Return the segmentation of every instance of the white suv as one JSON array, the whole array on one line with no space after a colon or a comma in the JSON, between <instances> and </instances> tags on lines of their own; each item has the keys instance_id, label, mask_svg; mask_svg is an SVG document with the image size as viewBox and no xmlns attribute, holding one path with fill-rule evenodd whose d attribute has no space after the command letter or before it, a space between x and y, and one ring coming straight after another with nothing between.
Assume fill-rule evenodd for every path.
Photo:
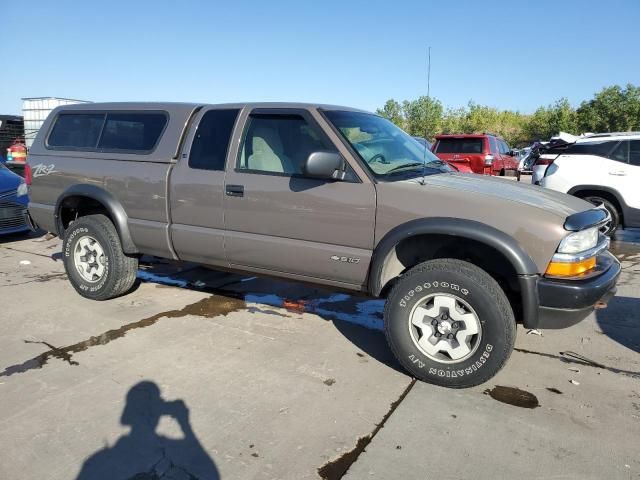
<instances>
[{"instance_id":1,"label":"white suv","mask_svg":"<svg viewBox=\"0 0 640 480\"><path fill-rule=\"evenodd\" d=\"M612 220L606 233L611 234L619 227L640 227L640 132L597 134L583 137L574 137L573 141L548 149L543 156L542 164L536 167L541 178L535 179L535 183L547 188L577 196L598 205L602 204L610 212ZM542 168L546 162L546 169Z\"/></svg>"}]
</instances>

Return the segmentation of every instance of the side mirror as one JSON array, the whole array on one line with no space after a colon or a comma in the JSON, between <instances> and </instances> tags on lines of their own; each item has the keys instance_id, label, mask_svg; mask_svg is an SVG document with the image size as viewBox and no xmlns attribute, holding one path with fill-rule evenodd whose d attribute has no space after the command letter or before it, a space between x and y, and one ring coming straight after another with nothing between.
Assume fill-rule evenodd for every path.
<instances>
[{"instance_id":1,"label":"side mirror","mask_svg":"<svg viewBox=\"0 0 640 480\"><path fill-rule=\"evenodd\" d=\"M304 168L304 174L310 178L342 180L344 177L345 161L339 153L324 151L318 151L310 154L305 163Z\"/></svg>"}]
</instances>

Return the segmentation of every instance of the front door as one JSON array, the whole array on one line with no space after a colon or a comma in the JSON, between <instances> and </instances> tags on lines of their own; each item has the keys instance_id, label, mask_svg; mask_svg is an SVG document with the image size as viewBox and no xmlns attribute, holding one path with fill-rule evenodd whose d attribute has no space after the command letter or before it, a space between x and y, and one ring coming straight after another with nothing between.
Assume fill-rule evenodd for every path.
<instances>
[{"instance_id":1,"label":"front door","mask_svg":"<svg viewBox=\"0 0 640 480\"><path fill-rule=\"evenodd\" d=\"M311 152L338 150L307 109L255 109L248 116L235 159L227 168L225 188L225 250L231 266L289 274L295 277L323 280L333 284L362 285L365 281L372 252L375 212L375 189L368 179L359 179L350 167L344 181L329 181L304 177L303 165Z\"/></svg>"}]
</instances>

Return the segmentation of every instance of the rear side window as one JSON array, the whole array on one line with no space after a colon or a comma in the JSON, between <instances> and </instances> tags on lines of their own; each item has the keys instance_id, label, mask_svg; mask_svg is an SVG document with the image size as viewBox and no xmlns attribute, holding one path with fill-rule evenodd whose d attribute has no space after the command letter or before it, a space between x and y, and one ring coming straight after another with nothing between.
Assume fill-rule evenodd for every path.
<instances>
[{"instance_id":1,"label":"rear side window","mask_svg":"<svg viewBox=\"0 0 640 480\"><path fill-rule=\"evenodd\" d=\"M60 114L57 118L54 126L48 138L48 146L52 147L76 149L92 149L96 147L102 128L105 114Z\"/></svg>"},{"instance_id":2,"label":"rear side window","mask_svg":"<svg viewBox=\"0 0 640 480\"><path fill-rule=\"evenodd\" d=\"M608 155L617 143L617 141L606 141L604 142L594 142L576 143L568 146L562 153L576 155L583 155L608 156Z\"/></svg>"},{"instance_id":3,"label":"rear side window","mask_svg":"<svg viewBox=\"0 0 640 480\"><path fill-rule=\"evenodd\" d=\"M189 167L196 169L211 170L224 170L225 166L225 160L227 155L230 138L239 110L237 109L230 109L228 110L211 110L205 113L197 128L189 156Z\"/></svg>"},{"instance_id":4,"label":"rear side window","mask_svg":"<svg viewBox=\"0 0 640 480\"><path fill-rule=\"evenodd\" d=\"M483 153L483 138L441 138L438 142L436 153L465 153L469 154L478 153Z\"/></svg>"},{"instance_id":5,"label":"rear side window","mask_svg":"<svg viewBox=\"0 0 640 480\"><path fill-rule=\"evenodd\" d=\"M490 152L493 153L498 153L496 144L496 140L495 137L491 137L491 136L487 138L489 138L490 148Z\"/></svg>"},{"instance_id":6,"label":"rear side window","mask_svg":"<svg viewBox=\"0 0 640 480\"><path fill-rule=\"evenodd\" d=\"M58 115L47 140L47 146L51 148L60 149L92 151L98 150L127 152L134 153L148 153L154 149L168 121L168 115L163 112L96 112L92 113L62 113Z\"/></svg>"},{"instance_id":7,"label":"rear side window","mask_svg":"<svg viewBox=\"0 0 640 480\"><path fill-rule=\"evenodd\" d=\"M158 141L167 121L167 116L163 113L111 113L107 114L106 122L102 136L98 146L99 149L147 152L153 150Z\"/></svg>"}]
</instances>

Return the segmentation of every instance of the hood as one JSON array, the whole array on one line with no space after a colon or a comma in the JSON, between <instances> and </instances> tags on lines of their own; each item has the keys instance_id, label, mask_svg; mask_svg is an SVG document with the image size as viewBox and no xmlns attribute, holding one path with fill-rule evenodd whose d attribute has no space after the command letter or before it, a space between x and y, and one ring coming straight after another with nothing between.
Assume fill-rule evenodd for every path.
<instances>
[{"instance_id":1,"label":"hood","mask_svg":"<svg viewBox=\"0 0 640 480\"><path fill-rule=\"evenodd\" d=\"M12 172L4 165L0 164L0 194L8 192L17 189L22 180L20 176Z\"/></svg>"},{"instance_id":2,"label":"hood","mask_svg":"<svg viewBox=\"0 0 640 480\"><path fill-rule=\"evenodd\" d=\"M574 213L593 208L591 204L578 198L541 187L489 176L470 174L459 174L453 173L427 176L425 180L425 186L440 187L448 188L467 192L472 195L478 195L489 196L506 200L512 202L539 208L564 218ZM405 182L420 183L421 179L413 179Z\"/></svg>"}]
</instances>

